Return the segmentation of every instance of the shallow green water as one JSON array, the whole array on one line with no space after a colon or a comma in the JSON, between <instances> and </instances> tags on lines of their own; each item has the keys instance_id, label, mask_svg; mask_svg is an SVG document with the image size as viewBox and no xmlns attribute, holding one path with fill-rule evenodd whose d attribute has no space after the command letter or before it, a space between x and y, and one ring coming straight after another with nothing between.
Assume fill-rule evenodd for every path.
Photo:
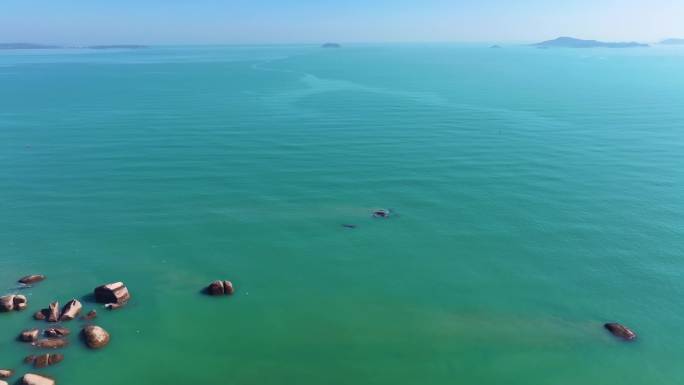
<instances>
[{"instance_id":1,"label":"shallow green water","mask_svg":"<svg viewBox=\"0 0 684 385\"><path fill-rule=\"evenodd\" d=\"M115 312L101 311L97 323L112 332L112 344L102 351L89 352L74 339L62 364L42 371L69 385L174 384L297 384L658 385L679 383L683 377L684 306L684 50L659 48L632 50L538 50L521 46L494 51L483 46L444 45L386 45L325 50L314 47L170 47L136 51L9 51L0 53L0 288L10 293L18 276L41 271L50 278L27 292L31 306L26 313L0 314L0 366L29 371L20 361L33 350L13 340L21 329L37 324L30 315L53 300L81 299L99 284L123 279L134 297L128 308ZM233 279L238 291L228 299L204 298L198 290L215 278ZM618 341L601 329L603 322L617 320L634 328L641 338L631 345ZM390 207L399 215L389 220L372 220L371 209ZM358 224L356 230L343 229L342 223Z\"/></svg>"}]
</instances>

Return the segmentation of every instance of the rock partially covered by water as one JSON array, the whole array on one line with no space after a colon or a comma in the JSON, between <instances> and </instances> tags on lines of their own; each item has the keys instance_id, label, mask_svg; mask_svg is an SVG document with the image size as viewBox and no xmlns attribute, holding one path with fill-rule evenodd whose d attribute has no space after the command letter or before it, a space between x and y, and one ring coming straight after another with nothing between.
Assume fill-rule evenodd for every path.
<instances>
[{"instance_id":1,"label":"rock partially covered by water","mask_svg":"<svg viewBox=\"0 0 684 385\"><path fill-rule=\"evenodd\" d=\"M124 306L126 304L111 303L109 303L105 305L105 308L108 310L115 310L120 308Z\"/></svg>"},{"instance_id":2,"label":"rock partially covered by water","mask_svg":"<svg viewBox=\"0 0 684 385\"><path fill-rule=\"evenodd\" d=\"M65 347L68 345L68 340L60 338L53 339L52 337L47 339L42 339L32 344L35 346L42 349L57 349Z\"/></svg>"},{"instance_id":3,"label":"rock partially covered by water","mask_svg":"<svg viewBox=\"0 0 684 385\"><path fill-rule=\"evenodd\" d=\"M0 369L0 378L4 378L4 379L12 377L14 373L14 371L9 369Z\"/></svg>"},{"instance_id":4,"label":"rock partially covered by water","mask_svg":"<svg viewBox=\"0 0 684 385\"><path fill-rule=\"evenodd\" d=\"M23 277L22 278L18 280L18 282L27 285L34 284L43 281L46 277L43 275L31 275Z\"/></svg>"},{"instance_id":5,"label":"rock partially covered by water","mask_svg":"<svg viewBox=\"0 0 684 385\"><path fill-rule=\"evenodd\" d=\"M44 368L48 366L56 365L64 360L64 355L56 353L54 354L45 354L37 356L30 356L23 360L27 363L31 363L37 368Z\"/></svg>"},{"instance_id":6,"label":"rock partially covered by water","mask_svg":"<svg viewBox=\"0 0 684 385\"><path fill-rule=\"evenodd\" d=\"M82 309L82 305L77 299L73 299L65 305L60 318L61 321L68 321L73 320L79 316Z\"/></svg>"},{"instance_id":7,"label":"rock partially covered by water","mask_svg":"<svg viewBox=\"0 0 684 385\"><path fill-rule=\"evenodd\" d=\"M0 312L9 312L14 310L14 295L6 295L8 296L4 296L0 297Z\"/></svg>"},{"instance_id":8,"label":"rock partially covered by water","mask_svg":"<svg viewBox=\"0 0 684 385\"><path fill-rule=\"evenodd\" d=\"M70 330L66 328L60 327L56 327L54 328L49 328L44 331L44 335L49 338L60 338L68 336L70 334Z\"/></svg>"},{"instance_id":9,"label":"rock partially covered by water","mask_svg":"<svg viewBox=\"0 0 684 385\"><path fill-rule=\"evenodd\" d=\"M82 318L87 321L90 321L96 318L97 317L97 313L95 310L91 310L84 316Z\"/></svg>"},{"instance_id":10,"label":"rock partially covered by water","mask_svg":"<svg viewBox=\"0 0 684 385\"><path fill-rule=\"evenodd\" d=\"M19 339L24 342L33 342L37 341L40 333L40 329L28 329L30 330L25 330L20 333Z\"/></svg>"},{"instance_id":11,"label":"rock partially covered by water","mask_svg":"<svg viewBox=\"0 0 684 385\"><path fill-rule=\"evenodd\" d=\"M635 340L637 337L636 333L631 330L627 327L618 323L608 323L603 326L615 336L624 340L629 341Z\"/></svg>"},{"instance_id":12,"label":"rock partially covered by water","mask_svg":"<svg viewBox=\"0 0 684 385\"><path fill-rule=\"evenodd\" d=\"M85 327L82 332L85 341L87 346L92 349L99 349L104 347L110 342L110 337L109 333L102 328L98 326L91 325Z\"/></svg>"},{"instance_id":13,"label":"rock partially covered by water","mask_svg":"<svg viewBox=\"0 0 684 385\"><path fill-rule=\"evenodd\" d=\"M26 297L22 295L8 295L0 297L0 312L4 312L19 311L24 310L28 307L28 302Z\"/></svg>"},{"instance_id":14,"label":"rock partially covered by water","mask_svg":"<svg viewBox=\"0 0 684 385\"><path fill-rule=\"evenodd\" d=\"M94 292L95 298L98 303L110 304L112 303L122 305L128 302L130 298L129 292L126 286L121 282L116 282L95 288Z\"/></svg>"},{"instance_id":15,"label":"rock partially covered by water","mask_svg":"<svg viewBox=\"0 0 684 385\"><path fill-rule=\"evenodd\" d=\"M386 219L390 217L391 215L391 210L387 209L376 209L378 210L374 210L372 216L375 218L381 218Z\"/></svg>"},{"instance_id":16,"label":"rock partially covered by water","mask_svg":"<svg viewBox=\"0 0 684 385\"><path fill-rule=\"evenodd\" d=\"M47 319L47 315L48 311L47 309L43 309L35 313L34 314L33 318L36 320L42 321Z\"/></svg>"},{"instance_id":17,"label":"rock partially covered by water","mask_svg":"<svg viewBox=\"0 0 684 385\"><path fill-rule=\"evenodd\" d=\"M56 381L52 378L40 375L28 373L23 376L22 381L22 385L56 385Z\"/></svg>"},{"instance_id":18,"label":"rock partially covered by water","mask_svg":"<svg viewBox=\"0 0 684 385\"><path fill-rule=\"evenodd\" d=\"M218 280L213 282L208 286L206 290L207 294L212 296L231 295L235 292L232 282L226 280L224 281Z\"/></svg>"},{"instance_id":19,"label":"rock partially covered by water","mask_svg":"<svg viewBox=\"0 0 684 385\"><path fill-rule=\"evenodd\" d=\"M59 302L54 302L49 305L48 310L47 321L53 323L55 323L59 321L60 317L60 307Z\"/></svg>"}]
</instances>

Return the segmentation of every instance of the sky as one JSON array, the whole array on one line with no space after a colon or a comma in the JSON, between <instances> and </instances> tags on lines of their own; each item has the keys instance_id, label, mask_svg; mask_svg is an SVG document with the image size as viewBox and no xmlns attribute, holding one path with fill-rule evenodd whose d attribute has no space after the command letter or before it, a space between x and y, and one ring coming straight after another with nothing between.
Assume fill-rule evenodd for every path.
<instances>
[{"instance_id":1,"label":"sky","mask_svg":"<svg viewBox=\"0 0 684 385\"><path fill-rule=\"evenodd\" d=\"M26 42L60 44L229 44L357 42L533 42L564 36L615 41L637 41L652 42L671 37L684 37L684 0L278 0L0 0L0 42Z\"/></svg>"}]
</instances>

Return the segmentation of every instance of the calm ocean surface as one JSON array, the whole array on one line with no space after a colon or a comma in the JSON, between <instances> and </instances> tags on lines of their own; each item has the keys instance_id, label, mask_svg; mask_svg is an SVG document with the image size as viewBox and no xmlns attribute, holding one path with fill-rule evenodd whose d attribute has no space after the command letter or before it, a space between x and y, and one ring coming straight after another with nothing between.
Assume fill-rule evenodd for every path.
<instances>
[{"instance_id":1,"label":"calm ocean surface","mask_svg":"<svg viewBox=\"0 0 684 385\"><path fill-rule=\"evenodd\" d=\"M43 371L67 385L231 384L238 385L646 385L681 384L684 380L684 145L684 48L547 50L511 46L498 50L476 45L366 45L327 50L312 46L164 47L133 51L0 51L0 292L11 292L18 277L35 272L47 274L49 279L29 290L29 311L0 315L0 366L29 371L20 361L34 350L14 340L21 329L42 325L30 316L53 300L82 298L100 284L123 279L134 297L128 307L115 312L101 311L97 323L112 333L112 343L102 351L90 352L73 338L63 363ZM238 290L232 298L213 299L198 294L202 287L217 278L232 279ZM640 334L636 343L621 343L601 327L608 321L621 321ZM394 208L397 216L385 221L370 218L372 208Z\"/></svg>"}]
</instances>

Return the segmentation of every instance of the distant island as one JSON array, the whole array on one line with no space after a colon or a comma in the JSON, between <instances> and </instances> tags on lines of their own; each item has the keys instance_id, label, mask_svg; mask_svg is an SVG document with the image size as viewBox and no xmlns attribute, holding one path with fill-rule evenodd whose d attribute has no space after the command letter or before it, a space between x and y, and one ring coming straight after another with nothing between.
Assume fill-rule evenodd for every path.
<instances>
[{"instance_id":1,"label":"distant island","mask_svg":"<svg viewBox=\"0 0 684 385\"><path fill-rule=\"evenodd\" d=\"M489 48L494 49L498 49L502 48L502 47L498 45L494 45Z\"/></svg>"},{"instance_id":2,"label":"distant island","mask_svg":"<svg viewBox=\"0 0 684 385\"><path fill-rule=\"evenodd\" d=\"M665 45L684 45L684 39L674 38L670 38L672 39L667 39L660 42L660 44Z\"/></svg>"},{"instance_id":3,"label":"distant island","mask_svg":"<svg viewBox=\"0 0 684 385\"><path fill-rule=\"evenodd\" d=\"M603 42L595 40L585 40L568 37L560 37L556 39L534 44L532 45L541 48L626 48L645 47L649 47L649 45L635 42Z\"/></svg>"},{"instance_id":4,"label":"distant island","mask_svg":"<svg viewBox=\"0 0 684 385\"><path fill-rule=\"evenodd\" d=\"M140 45L126 44L123 44L119 45L99 45L89 46L85 48L96 49L141 49L148 48L148 46Z\"/></svg>"},{"instance_id":5,"label":"distant island","mask_svg":"<svg viewBox=\"0 0 684 385\"><path fill-rule=\"evenodd\" d=\"M50 49L63 48L61 47L52 45L48 45L28 43L0 43L0 49Z\"/></svg>"},{"instance_id":6,"label":"distant island","mask_svg":"<svg viewBox=\"0 0 684 385\"><path fill-rule=\"evenodd\" d=\"M114 45L104 45L82 46L63 46L51 45L28 43L0 43L0 49L10 50L23 49L62 49L75 48L98 49L100 50L105 49L139 49L148 48L147 46L141 45L126 44Z\"/></svg>"},{"instance_id":7,"label":"distant island","mask_svg":"<svg viewBox=\"0 0 684 385\"><path fill-rule=\"evenodd\" d=\"M326 43L322 45L322 48L341 48L341 45L337 43Z\"/></svg>"}]
</instances>

